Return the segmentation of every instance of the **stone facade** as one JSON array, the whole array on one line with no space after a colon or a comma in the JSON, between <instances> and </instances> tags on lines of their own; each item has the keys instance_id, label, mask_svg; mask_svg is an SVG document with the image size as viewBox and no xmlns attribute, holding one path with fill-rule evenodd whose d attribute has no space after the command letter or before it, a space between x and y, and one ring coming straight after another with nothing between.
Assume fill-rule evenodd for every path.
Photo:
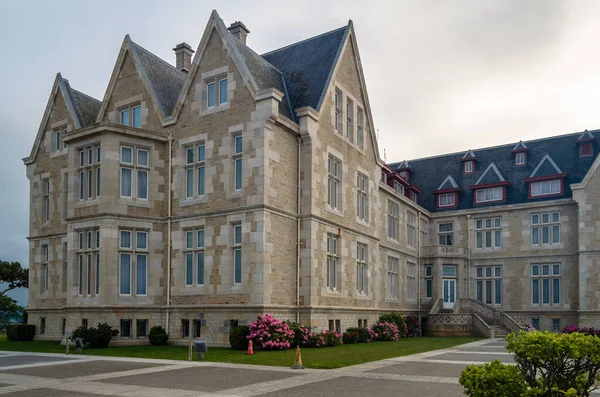
<instances>
[{"instance_id":1,"label":"stone facade","mask_svg":"<svg viewBox=\"0 0 600 397\"><path fill-rule=\"evenodd\" d=\"M455 299L478 298L503 311L522 323L537 321L544 330L573 323L599 325L598 259L598 160L570 199L433 213L386 184L380 177L386 166L381 162L352 24L347 29L318 110L311 107L294 108L295 117L287 117L279 110L289 101L279 89L259 87L239 53L217 15L213 13L187 76L163 64L157 65L183 82L171 113L165 114L165 88L152 82L154 69L139 58L142 50L126 37L103 101L97 101L93 124L83 125L80 112L74 111L70 89L59 74L31 154L25 161L30 182L30 259L29 322L37 326L37 339L56 339L85 322L91 326L103 321L130 334L118 337L120 344L144 341L146 332L138 327L165 326L175 343L190 337L203 337L215 345L226 345L231 325L252 322L259 313L269 312L279 318L297 321L316 329L346 328L376 321L382 312L399 311L426 316L452 280ZM547 279L559 278L559 299L549 304L532 303L532 266L559 265L559 271ZM560 213L560 244L533 247L530 243L531 213ZM501 248L476 249L478 220L500 219ZM452 246L440 245L439 224L452 224ZM56 145L56 131L63 129L66 147ZM131 121L124 126L122 112L127 110ZM494 276L483 277L490 268Z\"/></svg>"}]
</instances>

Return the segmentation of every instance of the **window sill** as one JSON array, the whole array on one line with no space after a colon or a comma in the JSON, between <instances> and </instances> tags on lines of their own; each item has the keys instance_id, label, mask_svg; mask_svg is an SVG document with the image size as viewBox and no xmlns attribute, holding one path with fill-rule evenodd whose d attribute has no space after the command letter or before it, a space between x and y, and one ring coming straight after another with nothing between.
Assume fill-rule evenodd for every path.
<instances>
[{"instance_id":1,"label":"window sill","mask_svg":"<svg viewBox=\"0 0 600 397\"><path fill-rule=\"evenodd\" d=\"M50 158L59 157L68 153L68 150L64 149L66 150L56 151L55 151L50 154Z\"/></svg>"},{"instance_id":2,"label":"window sill","mask_svg":"<svg viewBox=\"0 0 600 397\"><path fill-rule=\"evenodd\" d=\"M229 110L231 106L229 100L225 103L206 108L202 111L201 116L205 116L220 112L222 111Z\"/></svg>"},{"instance_id":3,"label":"window sill","mask_svg":"<svg viewBox=\"0 0 600 397\"><path fill-rule=\"evenodd\" d=\"M133 206L143 207L148 208L152 208L153 206L151 202L147 199L140 199L124 197L119 197L118 202L118 204L123 204Z\"/></svg>"},{"instance_id":4,"label":"window sill","mask_svg":"<svg viewBox=\"0 0 600 397\"><path fill-rule=\"evenodd\" d=\"M337 216L343 217L344 216L343 211L340 211L331 207L328 204L325 208L326 211Z\"/></svg>"},{"instance_id":5,"label":"window sill","mask_svg":"<svg viewBox=\"0 0 600 397\"><path fill-rule=\"evenodd\" d=\"M356 223L367 227L370 227L370 224L366 221L359 218L357 218L356 221Z\"/></svg>"},{"instance_id":6,"label":"window sill","mask_svg":"<svg viewBox=\"0 0 600 397\"><path fill-rule=\"evenodd\" d=\"M180 205L182 207L200 204L204 204L208 202L208 198L206 194L204 194L204 195L196 197L189 198L183 199Z\"/></svg>"}]
</instances>

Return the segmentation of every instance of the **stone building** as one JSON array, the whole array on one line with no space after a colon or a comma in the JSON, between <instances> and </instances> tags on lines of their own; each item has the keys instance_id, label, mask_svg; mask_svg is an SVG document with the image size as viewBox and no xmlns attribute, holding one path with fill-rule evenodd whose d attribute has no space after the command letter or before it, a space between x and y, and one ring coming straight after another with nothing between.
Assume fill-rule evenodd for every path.
<instances>
[{"instance_id":1,"label":"stone building","mask_svg":"<svg viewBox=\"0 0 600 397\"><path fill-rule=\"evenodd\" d=\"M30 259L29 322L36 325L38 339L57 339L76 327L106 322L121 331L117 343L145 342L149 327L163 325L173 341L199 336L215 344L226 344L231 325L252 322L258 314L266 312L319 329L371 325L382 312L395 310L421 315L433 333L493 332L495 326L514 329L529 321L543 329L557 329L569 323L600 325L598 206L600 184L595 131L386 165L380 157L353 24L259 55L246 45L249 30L239 21L227 28L214 10L196 52L184 42L175 47L175 67L125 37L102 102L76 90L58 73L30 155L24 159L30 184Z\"/></svg>"}]
</instances>

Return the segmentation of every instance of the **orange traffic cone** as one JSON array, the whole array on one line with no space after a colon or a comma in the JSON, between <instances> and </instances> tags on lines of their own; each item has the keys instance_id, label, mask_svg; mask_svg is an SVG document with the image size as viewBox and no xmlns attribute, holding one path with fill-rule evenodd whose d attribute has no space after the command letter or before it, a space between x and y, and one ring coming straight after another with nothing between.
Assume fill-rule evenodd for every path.
<instances>
[{"instance_id":1,"label":"orange traffic cone","mask_svg":"<svg viewBox=\"0 0 600 397\"><path fill-rule=\"evenodd\" d=\"M248 346L247 355L254 355L253 348L253 341L251 340L249 340Z\"/></svg>"}]
</instances>

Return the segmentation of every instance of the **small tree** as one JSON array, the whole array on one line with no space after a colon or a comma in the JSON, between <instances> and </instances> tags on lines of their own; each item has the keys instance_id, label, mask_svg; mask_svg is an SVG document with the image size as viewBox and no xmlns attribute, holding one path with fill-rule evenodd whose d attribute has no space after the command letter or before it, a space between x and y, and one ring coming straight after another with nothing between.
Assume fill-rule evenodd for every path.
<instances>
[{"instance_id":1,"label":"small tree","mask_svg":"<svg viewBox=\"0 0 600 397\"><path fill-rule=\"evenodd\" d=\"M29 269L23 268L19 262L14 262L0 261L0 283L6 283L8 287L3 290L0 290L0 296L4 296L9 291L18 288L28 288L29 273Z\"/></svg>"},{"instance_id":2,"label":"small tree","mask_svg":"<svg viewBox=\"0 0 600 397\"><path fill-rule=\"evenodd\" d=\"M11 323L11 319L20 319L24 310L21 306L17 305L16 301L9 297L4 295L0 295L0 330L4 330Z\"/></svg>"}]
</instances>

